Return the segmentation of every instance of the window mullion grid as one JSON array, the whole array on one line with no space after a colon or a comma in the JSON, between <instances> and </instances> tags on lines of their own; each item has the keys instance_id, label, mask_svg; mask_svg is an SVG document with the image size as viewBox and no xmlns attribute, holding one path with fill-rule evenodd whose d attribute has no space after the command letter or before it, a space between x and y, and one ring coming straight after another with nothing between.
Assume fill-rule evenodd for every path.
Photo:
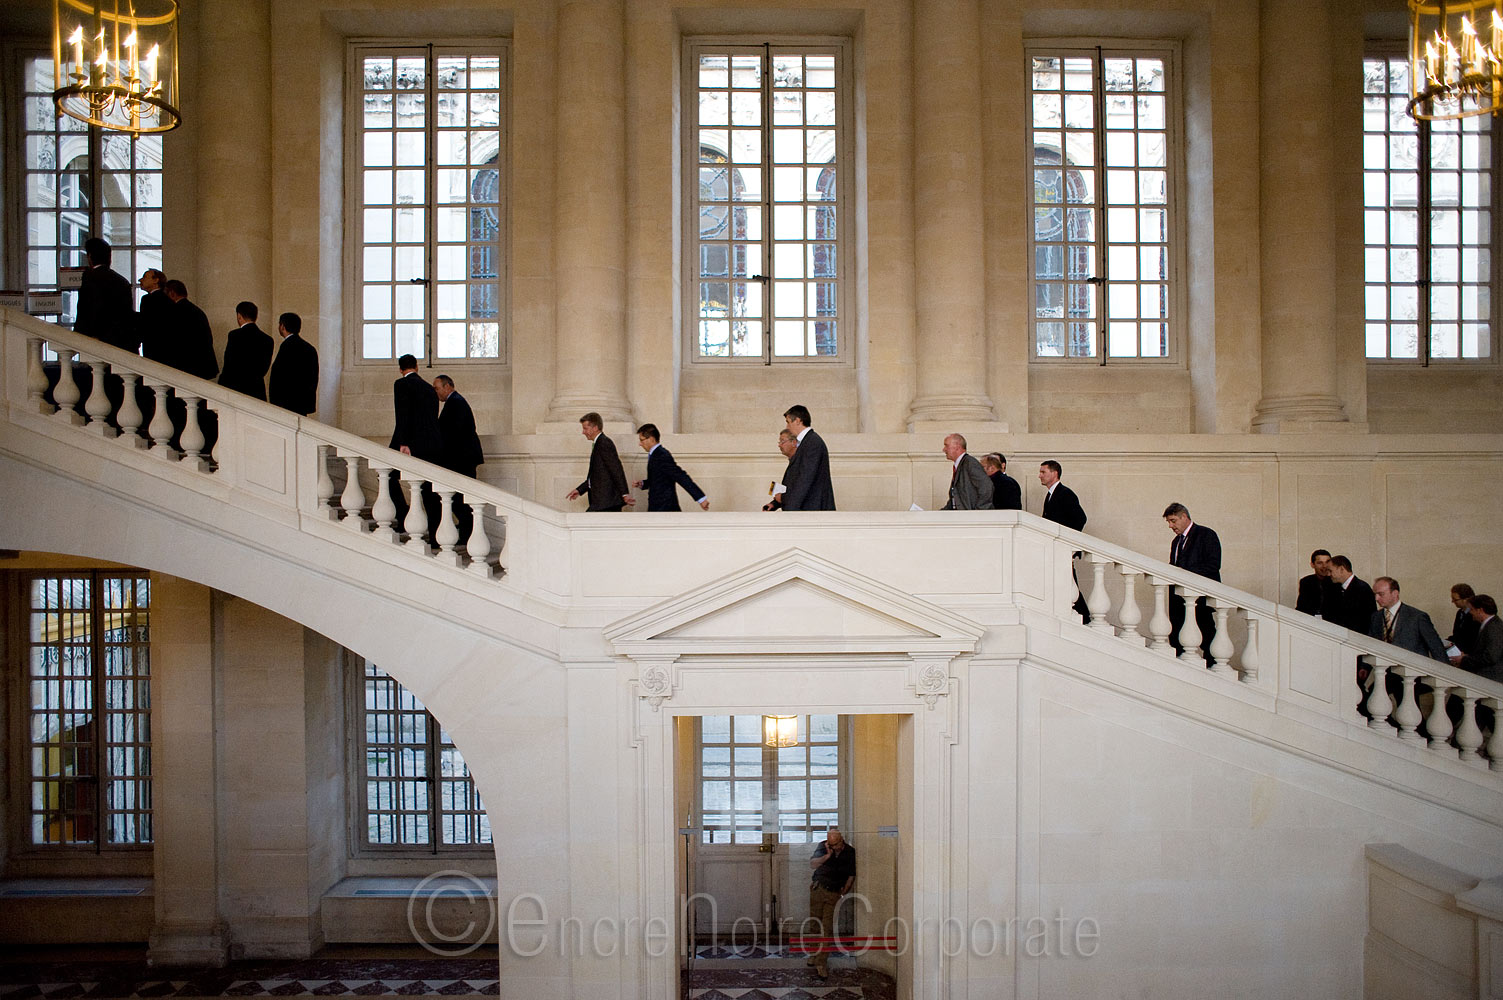
<instances>
[{"instance_id":1,"label":"window mullion grid","mask_svg":"<svg viewBox=\"0 0 1503 1000\"><path fill-rule=\"evenodd\" d=\"M1431 221L1433 216L1432 195L1433 186L1431 154L1432 150L1430 121L1417 120L1418 172L1417 182L1418 194L1418 239L1417 318L1419 333L1421 367L1429 367L1433 351L1431 319L1433 233Z\"/></svg>"},{"instance_id":2,"label":"window mullion grid","mask_svg":"<svg viewBox=\"0 0 1503 1000\"><path fill-rule=\"evenodd\" d=\"M1107 254L1109 235L1107 228L1107 182L1106 99L1104 75L1104 55L1101 46L1096 46L1092 99L1093 109L1093 133L1096 161L1094 175L1094 208L1096 223L1094 247L1095 271L1090 281L1097 291L1094 313L1095 348L1098 354L1098 366L1107 365L1107 340L1109 289Z\"/></svg>"},{"instance_id":3,"label":"window mullion grid","mask_svg":"<svg viewBox=\"0 0 1503 1000\"><path fill-rule=\"evenodd\" d=\"M425 148L424 275L424 354L428 367L432 367L436 349L436 326L438 287L436 265L437 222L438 211L436 153L438 147L437 124L438 113L437 90L437 63L433 44L426 45L424 138Z\"/></svg>"},{"instance_id":4,"label":"window mullion grid","mask_svg":"<svg viewBox=\"0 0 1503 1000\"><path fill-rule=\"evenodd\" d=\"M443 836L439 773L441 766L438 755L438 723L430 713L426 713L426 773L428 793L428 803L430 852L436 856L439 852Z\"/></svg>"},{"instance_id":5,"label":"window mullion grid","mask_svg":"<svg viewBox=\"0 0 1503 1000\"><path fill-rule=\"evenodd\" d=\"M777 279L775 275L773 230L774 212L772 154L774 139L772 97L772 57L770 44L763 43L761 59L761 153L759 167L761 182L761 263L760 274L749 278L760 282L762 290L763 333L762 358L764 365L771 366L773 354L773 333L776 316Z\"/></svg>"}]
</instances>

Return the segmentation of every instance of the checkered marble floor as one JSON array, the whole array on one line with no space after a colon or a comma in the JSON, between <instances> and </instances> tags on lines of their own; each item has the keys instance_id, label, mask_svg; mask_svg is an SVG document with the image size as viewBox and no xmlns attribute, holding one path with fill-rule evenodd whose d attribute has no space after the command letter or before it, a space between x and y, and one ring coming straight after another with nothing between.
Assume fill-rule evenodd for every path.
<instances>
[{"instance_id":1,"label":"checkered marble floor","mask_svg":"<svg viewBox=\"0 0 1503 1000\"><path fill-rule=\"evenodd\" d=\"M498 968L495 959L391 960L311 960L290 962L236 962L217 970L155 970L140 962L0 963L0 1000L71 1000L75 998L134 998L248 996L398 996L499 995Z\"/></svg>"},{"instance_id":2,"label":"checkered marble floor","mask_svg":"<svg viewBox=\"0 0 1503 1000\"><path fill-rule=\"evenodd\" d=\"M829 979L821 981L810 968L695 969L685 973L690 1000L894 1000L896 993L893 979L872 970L832 966Z\"/></svg>"}]
</instances>

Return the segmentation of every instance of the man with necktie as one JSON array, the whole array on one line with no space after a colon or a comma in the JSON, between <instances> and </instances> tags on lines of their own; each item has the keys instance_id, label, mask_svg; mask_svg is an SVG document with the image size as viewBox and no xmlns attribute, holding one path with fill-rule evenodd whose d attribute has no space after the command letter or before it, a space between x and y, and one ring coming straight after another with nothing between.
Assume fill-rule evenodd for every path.
<instances>
[{"instance_id":1,"label":"man with necktie","mask_svg":"<svg viewBox=\"0 0 1503 1000\"><path fill-rule=\"evenodd\" d=\"M1170 503L1162 515L1174 534L1169 561L1175 567L1220 582L1221 546L1215 530L1194 523L1187 508L1182 503ZM1201 648L1208 664L1210 660L1209 647L1216 631L1214 612L1208 605L1204 596L1196 599L1196 620L1202 634ZM1185 618L1185 599L1177 593L1170 597L1171 643L1177 654L1184 649L1178 637Z\"/></svg>"}]
</instances>

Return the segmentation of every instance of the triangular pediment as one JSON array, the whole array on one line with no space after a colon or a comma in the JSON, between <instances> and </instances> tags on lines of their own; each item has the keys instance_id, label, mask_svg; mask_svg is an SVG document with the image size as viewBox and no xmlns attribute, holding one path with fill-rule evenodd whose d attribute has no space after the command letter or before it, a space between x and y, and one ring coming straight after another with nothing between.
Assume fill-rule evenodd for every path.
<instances>
[{"instance_id":1,"label":"triangular pediment","mask_svg":"<svg viewBox=\"0 0 1503 1000\"><path fill-rule=\"evenodd\" d=\"M637 655L654 650L683 655L719 652L766 652L847 653L972 651L984 628L937 606L795 548L670 599L607 628L604 635L618 653Z\"/></svg>"}]
</instances>

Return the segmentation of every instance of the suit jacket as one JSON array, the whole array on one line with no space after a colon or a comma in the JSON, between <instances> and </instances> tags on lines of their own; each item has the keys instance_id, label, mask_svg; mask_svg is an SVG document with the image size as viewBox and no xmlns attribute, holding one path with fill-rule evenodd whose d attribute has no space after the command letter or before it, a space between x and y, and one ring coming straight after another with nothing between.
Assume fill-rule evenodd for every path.
<instances>
[{"instance_id":1,"label":"suit jacket","mask_svg":"<svg viewBox=\"0 0 1503 1000\"><path fill-rule=\"evenodd\" d=\"M225 350L223 368L218 381L221 386L241 392L261 400L266 400L265 376L271 364L274 348L273 339L252 321L229 332Z\"/></svg>"},{"instance_id":2,"label":"suit jacket","mask_svg":"<svg viewBox=\"0 0 1503 1000\"><path fill-rule=\"evenodd\" d=\"M828 451L821 437L809 428L789 462L784 481L786 488L783 498L783 510L788 511L811 510L835 510L836 506L831 478Z\"/></svg>"},{"instance_id":3,"label":"suit jacket","mask_svg":"<svg viewBox=\"0 0 1503 1000\"><path fill-rule=\"evenodd\" d=\"M705 494L692 479L676 462L667 448L659 444L648 455L646 476L642 485L648 492L648 512L681 510L676 490L680 484L697 504L704 499Z\"/></svg>"},{"instance_id":4,"label":"suit jacket","mask_svg":"<svg viewBox=\"0 0 1503 1000\"><path fill-rule=\"evenodd\" d=\"M624 498L629 492L629 486L615 444L602 432L594 439L589 465L588 478L576 488L578 493L589 497L588 511L620 511L624 505Z\"/></svg>"},{"instance_id":5,"label":"suit jacket","mask_svg":"<svg viewBox=\"0 0 1503 1000\"><path fill-rule=\"evenodd\" d=\"M1088 518L1075 493L1062 483L1058 483L1051 494L1047 494L1043 506L1042 516L1046 519L1076 530L1083 530Z\"/></svg>"},{"instance_id":6,"label":"suit jacket","mask_svg":"<svg viewBox=\"0 0 1503 1000\"><path fill-rule=\"evenodd\" d=\"M1330 609L1324 616L1327 621L1367 635L1373 614L1377 609L1375 597L1369 584L1353 576L1346 588L1334 590L1332 602L1326 605Z\"/></svg>"},{"instance_id":7,"label":"suit jacket","mask_svg":"<svg viewBox=\"0 0 1503 1000\"><path fill-rule=\"evenodd\" d=\"M289 334L283 339L269 373L268 402L304 416L314 413L317 405L316 399L319 376L317 349L297 334Z\"/></svg>"},{"instance_id":8,"label":"suit jacket","mask_svg":"<svg viewBox=\"0 0 1503 1000\"><path fill-rule=\"evenodd\" d=\"M979 461L968 453L963 453L954 469L949 490L949 498L942 510L966 510L993 509L994 489Z\"/></svg>"},{"instance_id":9,"label":"suit jacket","mask_svg":"<svg viewBox=\"0 0 1503 1000\"><path fill-rule=\"evenodd\" d=\"M1022 510L1022 499L1021 488L1018 482L1004 472L991 473L990 479L993 485L993 508L1001 510Z\"/></svg>"},{"instance_id":10,"label":"suit jacket","mask_svg":"<svg viewBox=\"0 0 1503 1000\"><path fill-rule=\"evenodd\" d=\"M443 403L438 419L443 448L443 460L439 463L454 472L474 479L478 466L484 462L483 450L478 434L472 409L465 398L454 390Z\"/></svg>"},{"instance_id":11,"label":"suit jacket","mask_svg":"<svg viewBox=\"0 0 1503 1000\"><path fill-rule=\"evenodd\" d=\"M389 447L396 449L406 446L414 457L441 464L444 452L444 443L438 420L439 401L434 387L415 372L409 372L396 379L393 386L395 425Z\"/></svg>"},{"instance_id":12,"label":"suit jacket","mask_svg":"<svg viewBox=\"0 0 1503 1000\"><path fill-rule=\"evenodd\" d=\"M131 353L136 353L140 345L136 324L133 293L130 281L107 266L91 266L83 272L77 302L74 330L96 338Z\"/></svg>"},{"instance_id":13,"label":"suit jacket","mask_svg":"<svg viewBox=\"0 0 1503 1000\"><path fill-rule=\"evenodd\" d=\"M143 354L146 358L168 364L169 340L172 330L173 303L162 289L158 289L148 293L141 299L137 319L137 331Z\"/></svg>"},{"instance_id":14,"label":"suit jacket","mask_svg":"<svg viewBox=\"0 0 1503 1000\"><path fill-rule=\"evenodd\" d=\"M1334 600L1334 591L1336 586L1329 577L1321 577L1313 572L1299 580L1296 610L1308 614L1321 616L1327 618L1331 617L1327 610Z\"/></svg>"},{"instance_id":15,"label":"suit jacket","mask_svg":"<svg viewBox=\"0 0 1503 1000\"><path fill-rule=\"evenodd\" d=\"M1171 544L1170 560L1171 564L1215 581L1220 581L1221 547L1218 536L1214 530L1193 522L1185 535L1176 537Z\"/></svg>"},{"instance_id":16,"label":"suit jacket","mask_svg":"<svg viewBox=\"0 0 1503 1000\"><path fill-rule=\"evenodd\" d=\"M1464 653L1471 653L1476 648L1480 627L1472 617L1469 610L1459 610L1456 615L1450 640L1459 649Z\"/></svg>"},{"instance_id":17,"label":"suit jacket","mask_svg":"<svg viewBox=\"0 0 1503 1000\"><path fill-rule=\"evenodd\" d=\"M1388 641L1406 650L1444 662L1448 659L1445 653L1444 646L1428 614L1407 604L1400 603L1395 618L1392 636ZM1383 640L1387 613L1380 607L1372 616L1368 633L1370 637Z\"/></svg>"},{"instance_id":18,"label":"suit jacket","mask_svg":"<svg viewBox=\"0 0 1503 1000\"><path fill-rule=\"evenodd\" d=\"M180 371L209 380L219 373L219 362L214 356L214 331L209 328L209 319L200 308L185 298L172 303L172 310L168 312L166 354L161 360L163 364L170 365Z\"/></svg>"},{"instance_id":19,"label":"suit jacket","mask_svg":"<svg viewBox=\"0 0 1503 1000\"><path fill-rule=\"evenodd\" d=\"M1492 680L1503 683L1503 622L1495 615L1481 626L1475 651L1461 658L1459 666Z\"/></svg>"}]
</instances>

